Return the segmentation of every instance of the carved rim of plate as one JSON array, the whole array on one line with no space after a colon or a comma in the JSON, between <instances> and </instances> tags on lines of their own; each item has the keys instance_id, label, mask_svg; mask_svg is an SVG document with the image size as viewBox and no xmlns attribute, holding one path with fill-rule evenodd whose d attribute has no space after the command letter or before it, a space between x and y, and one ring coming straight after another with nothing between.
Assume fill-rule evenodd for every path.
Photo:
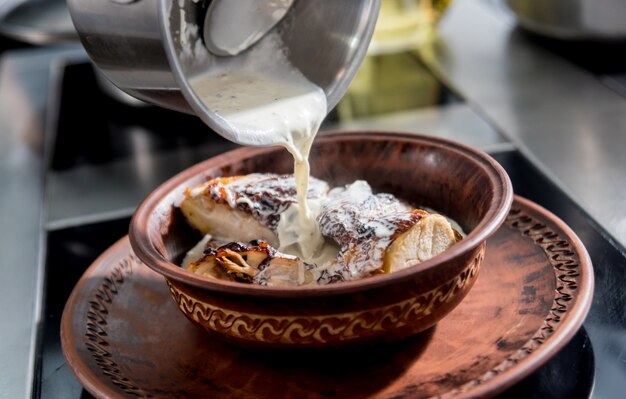
<instances>
[{"instance_id":1,"label":"carved rim of plate","mask_svg":"<svg viewBox=\"0 0 626 399\"><path fill-rule=\"evenodd\" d=\"M579 288L578 283L581 273L579 255L569 241L526 212L523 206L512 208L505 223L512 229L519 231L521 235L529 238L543 250L556 273L555 295L551 309L544 320L543 324L523 346L500 363L479 377L471 380L456 388L443 394L442 398L455 397L469 392L508 370L533 353L555 332L575 297ZM108 349L107 319L110 307L126 281L132 277L133 269L142 265L139 259L132 252L113 266L88 303L84 344L102 373L108 377L114 385L130 396L148 398L153 396L140 387L124 374ZM480 262L476 261L470 264L467 270L465 284L477 273ZM484 254L484 245L479 253L480 260ZM170 290L176 291L171 285ZM390 307L401 305L397 304Z\"/></svg>"},{"instance_id":2,"label":"carved rim of plate","mask_svg":"<svg viewBox=\"0 0 626 399\"><path fill-rule=\"evenodd\" d=\"M141 267L141 262L132 252L112 267L110 273L105 277L93 296L88 303L88 309L86 319L85 346L104 375L108 376L113 384L130 396L144 398L153 397L123 374L119 365L108 350L109 346L107 330L107 319L109 315L109 308L127 280L132 277L134 267Z\"/></svg>"},{"instance_id":3,"label":"carved rim of plate","mask_svg":"<svg viewBox=\"0 0 626 399\"><path fill-rule=\"evenodd\" d=\"M555 295L549 312L544 319L543 324L524 345L490 370L478 377L446 393L442 398L454 397L462 393L470 391L474 388L483 384L516 365L533 353L553 335L572 306L572 301L576 296L579 289L579 279L581 275L579 254L567 238L561 236L544 223L525 211L523 207L513 207L510 211L504 223L511 228L520 232L522 236L529 238L542 249L546 256L547 260L554 268L556 279Z\"/></svg>"}]
</instances>

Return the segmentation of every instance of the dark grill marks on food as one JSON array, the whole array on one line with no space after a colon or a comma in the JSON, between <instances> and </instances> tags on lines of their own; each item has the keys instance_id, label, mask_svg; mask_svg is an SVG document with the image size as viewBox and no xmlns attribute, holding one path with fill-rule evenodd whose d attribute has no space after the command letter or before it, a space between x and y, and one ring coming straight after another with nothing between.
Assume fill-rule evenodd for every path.
<instances>
[{"instance_id":1,"label":"dark grill marks on food","mask_svg":"<svg viewBox=\"0 0 626 399\"><path fill-rule=\"evenodd\" d=\"M371 194L359 197L351 196L347 191L335 196L323 205L318 219L322 234L335 240L342 248L334 266L323 272L318 279L318 283L323 284L364 277L376 271L383 265L385 250L397 236L407 231L428 213L421 210L415 210L407 204L392 195L384 193L378 194Z\"/></svg>"},{"instance_id":2,"label":"dark grill marks on food","mask_svg":"<svg viewBox=\"0 0 626 399\"><path fill-rule=\"evenodd\" d=\"M264 241L260 240L253 240L248 243L236 242L227 243L216 248L213 240L207 243L208 247L204 251L204 257L190 265L191 270L197 269L203 264L210 263L222 268L228 275L236 281L247 283L252 283L257 275L271 265L273 261L279 261L295 267L299 266L300 261L297 257L281 253Z\"/></svg>"},{"instance_id":3,"label":"dark grill marks on food","mask_svg":"<svg viewBox=\"0 0 626 399\"><path fill-rule=\"evenodd\" d=\"M249 212L260 222L275 232L281 215L290 205L297 202L297 196L294 175L256 174L251 174L243 177L215 179L207 186L206 191L214 201L225 204L243 211ZM310 200L325 196L329 189L328 184L311 176L309 183L309 188L307 196Z\"/></svg>"}]
</instances>

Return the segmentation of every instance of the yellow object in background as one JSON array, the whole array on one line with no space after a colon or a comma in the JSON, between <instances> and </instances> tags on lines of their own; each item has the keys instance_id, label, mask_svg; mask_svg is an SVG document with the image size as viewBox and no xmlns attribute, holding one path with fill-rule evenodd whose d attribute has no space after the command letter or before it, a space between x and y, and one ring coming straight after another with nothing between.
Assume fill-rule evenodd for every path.
<instances>
[{"instance_id":1,"label":"yellow object in background","mask_svg":"<svg viewBox=\"0 0 626 399\"><path fill-rule=\"evenodd\" d=\"M436 80L420 61L416 49L433 39L437 22L452 0L382 0L380 12L368 53L351 85L337 107L337 114L340 121L345 121L370 116L437 105L439 101L441 83Z\"/></svg>"},{"instance_id":2,"label":"yellow object in background","mask_svg":"<svg viewBox=\"0 0 626 399\"><path fill-rule=\"evenodd\" d=\"M432 38L436 24L450 4L451 0L382 0L379 16L369 49L367 54L376 55L405 51L413 49Z\"/></svg>"}]
</instances>

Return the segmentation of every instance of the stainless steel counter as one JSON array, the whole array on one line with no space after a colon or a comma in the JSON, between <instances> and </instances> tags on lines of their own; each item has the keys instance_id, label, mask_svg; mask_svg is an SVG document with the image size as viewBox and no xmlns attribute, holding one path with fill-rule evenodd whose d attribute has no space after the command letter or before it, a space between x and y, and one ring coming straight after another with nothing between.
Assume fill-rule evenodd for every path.
<instances>
[{"instance_id":1,"label":"stainless steel counter","mask_svg":"<svg viewBox=\"0 0 626 399\"><path fill-rule=\"evenodd\" d=\"M2 338L0 342L0 354L3 359L0 363L0 391L3 397L24 397L31 391L29 386L32 375L34 351L33 343L36 329L32 327L38 310L39 296L35 294L41 285L37 275L42 243L40 226L41 212L41 201L43 194L42 161L41 152L32 150L24 143L17 130L10 126L6 112L0 119L0 183L3 188L3 193L0 197L0 217L3 227L2 239L0 239L1 266L0 270L3 276L0 280L0 314L2 329ZM8 110L4 95L0 109ZM0 80L0 88L5 88L9 82Z\"/></svg>"},{"instance_id":2,"label":"stainless steel counter","mask_svg":"<svg viewBox=\"0 0 626 399\"><path fill-rule=\"evenodd\" d=\"M44 144L45 106L47 102L51 62L61 54L67 58L81 57L82 50L72 47L60 47L52 49L20 51L0 59L0 184L3 188L0 197L0 220L3 228L0 243L0 306L0 397L12 398L29 397L31 392L35 357L35 344L37 337L37 325L41 317L41 297L43 280L41 270L44 245L42 225L45 158L43 148Z\"/></svg>"},{"instance_id":3,"label":"stainless steel counter","mask_svg":"<svg viewBox=\"0 0 626 399\"><path fill-rule=\"evenodd\" d=\"M39 319L42 280L40 270L43 251L43 232L41 228L42 213L44 156L43 151L44 109L47 97L50 68L50 61L57 51L17 52L12 58L3 57L0 61L0 183L3 188L0 198L0 217L3 227L2 239L0 239L0 270L3 276L0 280L0 323L2 334L0 342L0 396L8 398L30 397L35 352L36 326Z\"/></svg>"},{"instance_id":4,"label":"stainless steel counter","mask_svg":"<svg viewBox=\"0 0 626 399\"><path fill-rule=\"evenodd\" d=\"M516 29L510 15L493 0L458 0L442 20L439 39L420 51L425 62L449 85L463 95L470 106L513 142L515 146L585 210L624 247L626 243L626 186L624 178L626 171L626 99L588 72L534 43Z\"/></svg>"}]
</instances>

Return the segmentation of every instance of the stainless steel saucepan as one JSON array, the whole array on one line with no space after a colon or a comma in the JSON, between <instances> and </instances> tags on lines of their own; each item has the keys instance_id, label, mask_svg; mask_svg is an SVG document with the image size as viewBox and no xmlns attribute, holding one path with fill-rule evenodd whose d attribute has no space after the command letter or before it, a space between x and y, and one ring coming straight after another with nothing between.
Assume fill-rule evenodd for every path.
<instances>
[{"instance_id":1,"label":"stainless steel saucepan","mask_svg":"<svg viewBox=\"0 0 626 399\"><path fill-rule=\"evenodd\" d=\"M192 92L188 82L192 77L214 67L227 58L207 51L201 32L211 1L201 0L67 0L71 15L84 47L95 64L114 84L127 93L142 100L179 111L198 114L206 123L220 134L228 136L227 128L221 119L211 112L199 112L203 109ZM274 27L280 35L290 62L310 80L325 91L329 110L334 107L346 90L364 57L374 28L381 0L295 0L284 17ZM189 56L191 50L202 50L203 57Z\"/></svg>"}]
</instances>

